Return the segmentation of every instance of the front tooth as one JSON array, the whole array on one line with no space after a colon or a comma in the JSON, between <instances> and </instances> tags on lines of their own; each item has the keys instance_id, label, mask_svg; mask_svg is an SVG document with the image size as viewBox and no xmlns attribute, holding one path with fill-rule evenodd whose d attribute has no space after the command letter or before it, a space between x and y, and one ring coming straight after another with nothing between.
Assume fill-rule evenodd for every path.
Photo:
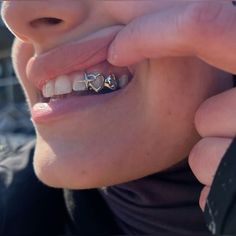
<instances>
[{"instance_id":1,"label":"front tooth","mask_svg":"<svg viewBox=\"0 0 236 236\"><path fill-rule=\"evenodd\" d=\"M71 93L72 91L72 86L68 76L64 75L57 77L56 81L55 82L55 95L59 95Z\"/></svg>"},{"instance_id":2,"label":"front tooth","mask_svg":"<svg viewBox=\"0 0 236 236\"><path fill-rule=\"evenodd\" d=\"M43 88L42 92L44 97L47 98L52 97L54 94L54 81L50 80L52 81L48 81L43 87Z\"/></svg>"},{"instance_id":3,"label":"front tooth","mask_svg":"<svg viewBox=\"0 0 236 236\"><path fill-rule=\"evenodd\" d=\"M125 74L121 76L118 81L119 81L119 87L122 88L126 86L128 84L129 80L128 75Z\"/></svg>"},{"instance_id":4,"label":"front tooth","mask_svg":"<svg viewBox=\"0 0 236 236\"><path fill-rule=\"evenodd\" d=\"M81 72L77 73L74 77L73 82L73 90L76 91L83 91L87 90L87 88L86 84L84 80L86 78L84 78L85 76L83 72Z\"/></svg>"}]
</instances>

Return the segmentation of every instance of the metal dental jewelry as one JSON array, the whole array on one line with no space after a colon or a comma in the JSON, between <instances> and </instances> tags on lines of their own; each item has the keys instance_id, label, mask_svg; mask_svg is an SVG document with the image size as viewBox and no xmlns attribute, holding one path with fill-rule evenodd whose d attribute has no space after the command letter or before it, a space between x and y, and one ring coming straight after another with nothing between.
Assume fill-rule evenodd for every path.
<instances>
[{"instance_id":1,"label":"metal dental jewelry","mask_svg":"<svg viewBox=\"0 0 236 236\"><path fill-rule=\"evenodd\" d=\"M84 81L88 90L93 90L98 93L104 88L108 88L112 90L116 90L118 87L118 83L116 78L114 74L109 75L106 79L102 74L98 73L92 73L86 74L85 72L85 77Z\"/></svg>"}]
</instances>

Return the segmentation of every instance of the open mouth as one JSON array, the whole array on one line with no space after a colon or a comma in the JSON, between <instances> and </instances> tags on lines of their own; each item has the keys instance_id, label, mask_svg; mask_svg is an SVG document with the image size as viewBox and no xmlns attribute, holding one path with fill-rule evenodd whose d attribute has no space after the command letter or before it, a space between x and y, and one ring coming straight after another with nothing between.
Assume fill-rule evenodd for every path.
<instances>
[{"instance_id":1,"label":"open mouth","mask_svg":"<svg viewBox=\"0 0 236 236\"><path fill-rule=\"evenodd\" d=\"M135 76L135 65L127 67L117 67L110 64L107 60L107 56L110 44L118 33L124 26L121 24L101 29L93 33L82 39L67 42L59 46L41 54L31 57L27 64L26 73L29 80L35 88L36 99L32 102L31 111L32 120L36 123L46 123L60 119L67 119L75 116L82 117L91 112L93 117L99 109L106 109L107 105L111 106L119 104L121 100L119 98L121 94L123 97L127 94L128 86L135 83L130 83Z\"/></svg>"},{"instance_id":2,"label":"open mouth","mask_svg":"<svg viewBox=\"0 0 236 236\"><path fill-rule=\"evenodd\" d=\"M122 94L122 91L133 81L135 76L133 68L120 68L112 66L105 62L104 64L109 65L104 67L99 64L92 68L90 68L85 71L80 70L69 73L68 74L60 75L45 82L38 91L38 101L32 106L31 110L32 120L36 123L47 123L59 119L64 119L72 116L71 114L78 114L82 115L84 111L92 111L97 110L98 107L103 107L115 100L114 105L119 100L116 99L118 94Z\"/></svg>"},{"instance_id":3,"label":"open mouth","mask_svg":"<svg viewBox=\"0 0 236 236\"><path fill-rule=\"evenodd\" d=\"M48 81L43 85L40 97L40 102L49 103L63 99L74 96L82 96L101 95L109 93L122 89L128 85L132 78L132 74L128 68L114 68L110 68L109 71L115 71L111 73L109 73L106 71L93 70L89 72L85 71L79 71L75 72L65 75L61 75L55 78Z\"/></svg>"}]
</instances>

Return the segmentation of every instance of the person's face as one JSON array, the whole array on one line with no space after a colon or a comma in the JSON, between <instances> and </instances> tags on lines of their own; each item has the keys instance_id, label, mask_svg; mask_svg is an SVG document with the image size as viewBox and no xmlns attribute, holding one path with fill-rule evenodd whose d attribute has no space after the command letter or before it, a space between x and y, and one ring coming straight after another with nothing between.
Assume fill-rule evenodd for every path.
<instances>
[{"instance_id":1,"label":"person's face","mask_svg":"<svg viewBox=\"0 0 236 236\"><path fill-rule=\"evenodd\" d=\"M72 99L83 102L75 109L65 108L59 116L54 114L51 118L45 117L38 119L33 116L33 120L37 135L36 149L34 159L34 166L37 176L45 183L51 186L71 188L86 188L111 185L139 178L165 169L175 164L185 158L193 145L199 138L194 128L194 115L197 108L206 98L231 86L231 80L225 78L230 76L204 63L196 58L168 58L156 60L145 60L133 67L132 78L131 82L124 88L106 95L102 94L98 96L88 95L89 99L77 95ZM91 1L58 0L54 1L3 1L2 16L11 30L20 40L16 40L13 49L13 61L16 72L26 94L31 112L36 103L40 101L38 97L39 90L34 84L40 76L36 74L27 79L26 67L31 57L35 55L40 56L61 45L81 39L101 29L107 29L118 24L124 26L136 17L153 12L163 11L168 7L183 4L184 1L153 0L145 1L136 0L132 1ZM45 17L61 19L64 23L54 24L47 20L41 20ZM56 102L64 105L66 98L62 98ZM46 62L56 64L59 59ZM47 71L39 71L39 74L47 75ZM119 73L120 68L111 68ZM94 47L94 43L88 46ZM41 105L42 111L45 107Z\"/></svg>"}]
</instances>

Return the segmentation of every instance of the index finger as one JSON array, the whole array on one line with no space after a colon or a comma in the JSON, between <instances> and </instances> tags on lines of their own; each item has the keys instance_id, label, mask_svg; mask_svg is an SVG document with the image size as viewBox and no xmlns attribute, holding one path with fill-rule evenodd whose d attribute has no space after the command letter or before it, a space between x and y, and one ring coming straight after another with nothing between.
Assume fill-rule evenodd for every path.
<instances>
[{"instance_id":1,"label":"index finger","mask_svg":"<svg viewBox=\"0 0 236 236\"><path fill-rule=\"evenodd\" d=\"M171 56L191 56L196 55L207 63L232 73L236 73L236 29L235 25L236 21L236 7L233 6L232 1L202 1L187 4L172 8L165 11L143 16L136 19L126 26L117 36L111 45L109 52L109 56L108 60L113 64L120 66L125 66L133 64L141 60L151 58L157 58Z\"/></svg>"}]
</instances>

